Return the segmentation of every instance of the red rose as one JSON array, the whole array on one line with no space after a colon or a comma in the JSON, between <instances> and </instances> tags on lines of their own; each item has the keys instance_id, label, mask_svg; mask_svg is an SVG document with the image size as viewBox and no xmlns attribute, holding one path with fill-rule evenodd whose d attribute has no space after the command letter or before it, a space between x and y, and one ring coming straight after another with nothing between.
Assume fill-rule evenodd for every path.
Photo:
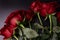
<instances>
[{"instance_id":1,"label":"red rose","mask_svg":"<svg viewBox=\"0 0 60 40\"><path fill-rule=\"evenodd\" d=\"M33 12L29 10L27 11L26 12L26 19L29 20L34 17L34 12Z\"/></svg>"},{"instance_id":2,"label":"red rose","mask_svg":"<svg viewBox=\"0 0 60 40\"><path fill-rule=\"evenodd\" d=\"M10 24L16 26L17 22L20 21L20 22L23 21L23 17L20 15L23 14L19 12L21 11L19 10L12 12L7 18L5 22L6 24Z\"/></svg>"},{"instance_id":3,"label":"red rose","mask_svg":"<svg viewBox=\"0 0 60 40\"><path fill-rule=\"evenodd\" d=\"M47 14L51 14L55 12L55 8L51 5L48 3L42 3L40 13L40 15L45 17Z\"/></svg>"},{"instance_id":4,"label":"red rose","mask_svg":"<svg viewBox=\"0 0 60 40\"><path fill-rule=\"evenodd\" d=\"M46 16L47 15L46 10L47 9L41 9L40 14L42 16Z\"/></svg>"},{"instance_id":5,"label":"red rose","mask_svg":"<svg viewBox=\"0 0 60 40\"><path fill-rule=\"evenodd\" d=\"M11 37L11 34L8 29L5 29L2 33L3 36L4 34L5 38L7 38Z\"/></svg>"},{"instance_id":6,"label":"red rose","mask_svg":"<svg viewBox=\"0 0 60 40\"><path fill-rule=\"evenodd\" d=\"M32 3L30 8L35 12L40 12L40 15L45 17L47 14L51 14L55 12L55 8L56 2L51 2L47 3L36 1Z\"/></svg>"},{"instance_id":7,"label":"red rose","mask_svg":"<svg viewBox=\"0 0 60 40\"><path fill-rule=\"evenodd\" d=\"M25 10L19 10L20 15L24 18L25 14Z\"/></svg>"},{"instance_id":8,"label":"red rose","mask_svg":"<svg viewBox=\"0 0 60 40\"><path fill-rule=\"evenodd\" d=\"M57 14L56 12L57 19L60 24L60 12L58 12Z\"/></svg>"},{"instance_id":9,"label":"red rose","mask_svg":"<svg viewBox=\"0 0 60 40\"><path fill-rule=\"evenodd\" d=\"M8 26L5 25L1 30L1 35L5 36L4 37L4 38L8 38L12 36L13 34L13 30L10 29L12 28L8 29Z\"/></svg>"},{"instance_id":10,"label":"red rose","mask_svg":"<svg viewBox=\"0 0 60 40\"><path fill-rule=\"evenodd\" d=\"M16 25L18 21L22 21L22 18L20 14L19 14L15 16L10 20L10 24L15 25Z\"/></svg>"},{"instance_id":11,"label":"red rose","mask_svg":"<svg viewBox=\"0 0 60 40\"><path fill-rule=\"evenodd\" d=\"M21 10L17 10L17 11L12 12L7 18L5 22L6 24L1 30L0 34L4 36L5 37L4 40L12 36L13 35L13 31L14 31L17 25L17 21L21 21L19 22L23 21L24 16L25 14L24 15L25 12Z\"/></svg>"},{"instance_id":12,"label":"red rose","mask_svg":"<svg viewBox=\"0 0 60 40\"><path fill-rule=\"evenodd\" d=\"M34 12L39 12L41 8L41 3L38 1L36 1L32 3L30 7Z\"/></svg>"}]
</instances>

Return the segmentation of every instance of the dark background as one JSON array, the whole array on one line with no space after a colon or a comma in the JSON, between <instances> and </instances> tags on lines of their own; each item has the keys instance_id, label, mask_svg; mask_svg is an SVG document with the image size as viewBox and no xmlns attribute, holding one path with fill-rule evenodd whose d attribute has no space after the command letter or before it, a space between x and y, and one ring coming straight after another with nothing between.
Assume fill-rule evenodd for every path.
<instances>
[{"instance_id":1,"label":"dark background","mask_svg":"<svg viewBox=\"0 0 60 40\"><path fill-rule=\"evenodd\" d=\"M30 5L28 4L32 4L30 3L36 0L0 0L0 8L6 9L13 8L26 9L28 9L26 8ZM39 0L43 2L48 2L55 1L60 2L60 0Z\"/></svg>"},{"instance_id":2,"label":"dark background","mask_svg":"<svg viewBox=\"0 0 60 40\"><path fill-rule=\"evenodd\" d=\"M8 15L13 11L17 9L19 9L22 10L20 9L27 10L28 9L30 4L32 4L30 3L36 0L0 0L0 29L3 27L4 23L5 20ZM60 0L41 0L39 1L46 2L57 1L57 2L60 6ZM4 37L0 36L0 40L2 40L2 38ZM59 9L60 8L56 9L59 10Z\"/></svg>"}]
</instances>

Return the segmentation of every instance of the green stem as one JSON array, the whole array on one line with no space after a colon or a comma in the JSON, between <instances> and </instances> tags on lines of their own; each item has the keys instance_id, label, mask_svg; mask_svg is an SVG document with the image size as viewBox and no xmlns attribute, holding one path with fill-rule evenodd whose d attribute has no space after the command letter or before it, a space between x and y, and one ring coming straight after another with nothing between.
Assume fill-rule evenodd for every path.
<instances>
[{"instance_id":1,"label":"green stem","mask_svg":"<svg viewBox=\"0 0 60 40\"><path fill-rule=\"evenodd\" d=\"M20 27L22 27L22 29L25 28L23 24L20 24ZM23 36L24 40L27 40L27 38Z\"/></svg>"},{"instance_id":2,"label":"green stem","mask_svg":"<svg viewBox=\"0 0 60 40\"><path fill-rule=\"evenodd\" d=\"M27 40L25 36L24 39L25 40Z\"/></svg>"},{"instance_id":3,"label":"green stem","mask_svg":"<svg viewBox=\"0 0 60 40\"><path fill-rule=\"evenodd\" d=\"M41 18L39 14L39 13L38 11L37 15L40 25L44 26L43 25ZM42 33L44 31L42 28ZM36 40L41 40L39 38ZM38 33L38 28L37 31Z\"/></svg>"},{"instance_id":4,"label":"green stem","mask_svg":"<svg viewBox=\"0 0 60 40\"><path fill-rule=\"evenodd\" d=\"M14 35L14 38L17 40L19 39Z\"/></svg>"},{"instance_id":5,"label":"green stem","mask_svg":"<svg viewBox=\"0 0 60 40\"><path fill-rule=\"evenodd\" d=\"M52 32L52 15L49 15L50 25L50 35Z\"/></svg>"},{"instance_id":6,"label":"green stem","mask_svg":"<svg viewBox=\"0 0 60 40\"><path fill-rule=\"evenodd\" d=\"M23 28L25 28L23 24L18 25L21 26Z\"/></svg>"},{"instance_id":7,"label":"green stem","mask_svg":"<svg viewBox=\"0 0 60 40\"><path fill-rule=\"evenodd\" d=\"M31 25L29 21L29 26L31 30ZM28 40L33 40L31 38Z\"/></svg>"},{"instance_id":8,"label":"green stem","mask_svg":"<svg viewBox=\"0 0 60 40\"><path fill-rule=\"evenodd\" d=\"M31 29L31 25L29 21L29 26Z\"/></svg>"},{"instance_id":9,"label":"green stem","mask_svg":"<svg viewBox=\"0 0 60 40\"><path fill-rule=\"evenodd\" d=\"M41 18L39 14L39 11L37 14L40 24L43 25Z\"/></svg>"}]
</instances>

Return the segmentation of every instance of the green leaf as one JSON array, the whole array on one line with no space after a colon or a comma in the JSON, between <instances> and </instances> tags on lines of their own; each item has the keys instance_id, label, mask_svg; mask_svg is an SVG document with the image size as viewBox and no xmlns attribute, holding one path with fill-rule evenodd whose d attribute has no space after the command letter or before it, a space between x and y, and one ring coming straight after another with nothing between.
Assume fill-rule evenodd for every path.
<instances>
[{"instance_id":1,"label":"green leaf","mask_svg":"<svg viewBox=\"0 0 60 40\"><path fill-rule=\"evenodd\" d=\"M44 27L42 26L38 23L34 23L34 27L39 28L37 29L42 29Z\"/></svg>"},{"instance_id":2,"label":"green leaf","mask_svg":"<svg viewBox=\"0 0 60 40\"><path fill-rule=\"evenodd\" d=\"M45 33L49 33L49 26L46 26L44 27Z\"/></svg>"},{"instance_id":3,"label":"green leaf","mask_svg":"<svg viewBox=\"0 0 60 40\"><path fill-rule=\"evenodd\" d=\"M57 35L58 34L54 33L52 39L50 40L57 40Z\"/></svg>"},{"instance_id":4,"label":"green leaf","mask_svg":"<svg viewBox=\"0 0 60 40\"><path fill-rule=\"evenodd\" d=\"M28 38L34 38L38 36L37 32L29 28L25 28L23 29L24 35Z\"/></svg>"},{"instance_id":5,"label":"green leaf","mask_svg":"<svg viewBox=\"0 0 60 40\"><path fill-rule=\"evenodd\" d=\"M22 32L23 31L19 30L19 35L22 36Z\"/></svg>"},{"instance_id":6,"label":"green leaf","mask_svg":"<svg viewBox=\"0 0 60 40\"><path fill-rule=\"evenodd\" d=\"M17 40L18 40L18 37L15 36L17 35L13 35L13 37Z\"/></svg>"},{"instance_id":7,"label":"green leaf","mask_svg":"<svg viewBox=\"0 0 60 40\"><path fill-rule=\"evenodd\" d=\"M53 26L53 32L58 33L60 32L60 27L59 26L55 26L54 28Z\"/></svg>"},{"instance_id":8,"label":"green leaf","mask_svg":"<svg viewBox=\"0 0 60 40\"><path fill-rule=\"evenodd\" d=\"M41 38L42 36L42 40L48 39L50 36L49 34L42 34Z\"/></svg>"},{"instance_id":9,"label":"green leaf","mask_svg":"<svg viewBox=\"0 0 60 40\"><path fill-rule=\"evenodd\" d=\"M55 16L52 16L52 18L53 26L57 26L57 20Z\"/></svg>"}]
</instances>

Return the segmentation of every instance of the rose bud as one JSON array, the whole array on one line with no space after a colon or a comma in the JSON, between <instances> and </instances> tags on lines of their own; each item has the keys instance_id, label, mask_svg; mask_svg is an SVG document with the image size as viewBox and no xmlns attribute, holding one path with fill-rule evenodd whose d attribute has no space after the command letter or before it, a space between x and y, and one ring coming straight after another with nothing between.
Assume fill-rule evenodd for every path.
<instances>
[{"instance_id":1,"label":"rose bud","mask_svg":"<svg viewBox=\"0 0 60 40\"><path fill-rule=\"evenodd\" d=\"M21 14L19 10L17 11L15 11L10 14L7 18L5 22L6 24L10 24L16 26L18 21L21 21L19 22L23 21L23 19L21 15L19 14Z\"/></svg>"},{"instance_id":2,"label":"rose bud","mask_svg":"<svg viewBox=\"0 0 60 40\"><path fill-rule=\"evenodd\" d=\"M34 17L34 12L30 11L32 10L27 10L26 13L26 19L29 20Z\"/></svg>"},{"instance_id":3,"label":"rose bud","mask_svg":"<svg viewBox=\"0 0 60 40\"><path fill-rule=\"evenodd\" d=\"M57 12L56 14L58 22L60 23L60 12Z\"/></svg>"}]
</instances>

